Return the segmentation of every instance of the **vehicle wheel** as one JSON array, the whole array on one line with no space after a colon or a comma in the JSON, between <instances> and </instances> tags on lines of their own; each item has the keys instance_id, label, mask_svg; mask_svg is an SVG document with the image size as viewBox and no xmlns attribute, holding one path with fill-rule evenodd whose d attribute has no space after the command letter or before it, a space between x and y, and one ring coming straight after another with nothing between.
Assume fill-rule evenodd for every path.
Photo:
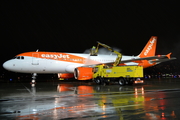
<instances>
[{"instance_id":1,"label":"vehicle wheel","mask_svg":"<svg viewBox=\"0 0 180 120\"><path fill-rule=\"evenodd\" d=\"M100 78L96 78L94 81L96 82L94 83L101 84L101 79Z\"/></svg>"},{"instance_id":2,"label":"vehicle wheel","mask_svg":"<svg viewBox=\"0 0 180 120\"><path fill-rule=\"evenodd\" d=\"M124 84L125 86L125 82L124 78L119 78L119 82L118 80L119 85L123 86Z\"/></svg>"}]
</instances>

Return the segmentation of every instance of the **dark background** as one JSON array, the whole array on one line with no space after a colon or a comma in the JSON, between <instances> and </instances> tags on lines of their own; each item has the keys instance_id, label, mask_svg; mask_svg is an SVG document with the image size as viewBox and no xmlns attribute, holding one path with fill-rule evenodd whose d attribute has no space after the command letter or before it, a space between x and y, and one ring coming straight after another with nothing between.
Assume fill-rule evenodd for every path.
<instances>
[{"instance_id":1,"label":"dark background","mask_svg":"<svg viewBox=\"0 0 180 120\"><path fill-rule=\"evenodd\" d=\"M165 54L172 52L172 56L179 58L180 36L180 16L179 18L180 11L179 2L166 0L128 0L124 1L116 0L118 1L106 0L100 1L94 0L76 1L74 0L70 1L66 0L44 1L35 1L31 0L13 1L3 0L0 2L1 10L1 29L2 29L0 49L1 53L1 58L0 63L1 65L7 60L12 58L16 55L20 53L39 50L40 51L65 52L81 53L97 44L96 41L99 41L113 47L120 49L122 54L127 55L138 55L141 51L151 36L158 36L157 49L156 54ZM155 72L160 71L175 72L179 72L179 59L169 62L163 63L154 67L146 69L145 72ZM1 67L1 72L6 71Z\"/></svg>"}]
</instances>

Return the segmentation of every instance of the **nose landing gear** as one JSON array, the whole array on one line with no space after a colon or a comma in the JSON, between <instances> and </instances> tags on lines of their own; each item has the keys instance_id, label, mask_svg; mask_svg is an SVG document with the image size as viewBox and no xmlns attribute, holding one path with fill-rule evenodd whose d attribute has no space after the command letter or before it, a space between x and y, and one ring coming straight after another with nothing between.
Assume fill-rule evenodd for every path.
<instances>
[{"instance_id":1,"label":"nose landing gear","mask_svg":"<svg viewBox=\"0 0 180 120\"><path fill-rule=\"evenodd\" d=\"M32 82L31 80L32 87L34 87L36 83L36 81L37 73L33 73L32 76Z\"/></svg>"}]
</instances>

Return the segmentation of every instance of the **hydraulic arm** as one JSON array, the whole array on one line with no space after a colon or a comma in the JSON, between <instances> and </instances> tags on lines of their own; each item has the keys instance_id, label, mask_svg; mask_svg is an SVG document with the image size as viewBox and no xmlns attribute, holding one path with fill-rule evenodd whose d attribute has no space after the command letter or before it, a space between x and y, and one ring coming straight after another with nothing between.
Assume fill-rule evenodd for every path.
<instances>
[{"instance_id":1,"label":"hydraulic arm","mask_svg":"<svg viewBox=\"0 0 180 120\"><path fill-rule=\"evenodd\" d=\"M97 54L99 49L99 45L100 45L106 48L110 51L115 53L116 55L117 53L117 57L113 65L114 66L118 66L120 64L122 56L122 54L115 50L112 50L114 49L109 46L105 44L98 42L97 49L96 47L95 53Z\"/></svg>"}]
</instances>

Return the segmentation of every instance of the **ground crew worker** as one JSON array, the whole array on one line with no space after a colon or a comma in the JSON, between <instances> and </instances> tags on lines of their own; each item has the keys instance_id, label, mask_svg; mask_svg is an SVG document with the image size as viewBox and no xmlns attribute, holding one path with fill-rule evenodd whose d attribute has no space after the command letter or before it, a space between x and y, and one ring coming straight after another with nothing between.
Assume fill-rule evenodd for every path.
<instances>
[{"instance_id":1,"label":"ground crew worker","mask_svg":"<svg viewBox=\"0 0 180 120\"><path fill-rule=\"evenodd\" d=\"M91 48L90 55L94 56L97 55L96 52L96 47L94 46Z\"/></svg>"}]
</instances>

